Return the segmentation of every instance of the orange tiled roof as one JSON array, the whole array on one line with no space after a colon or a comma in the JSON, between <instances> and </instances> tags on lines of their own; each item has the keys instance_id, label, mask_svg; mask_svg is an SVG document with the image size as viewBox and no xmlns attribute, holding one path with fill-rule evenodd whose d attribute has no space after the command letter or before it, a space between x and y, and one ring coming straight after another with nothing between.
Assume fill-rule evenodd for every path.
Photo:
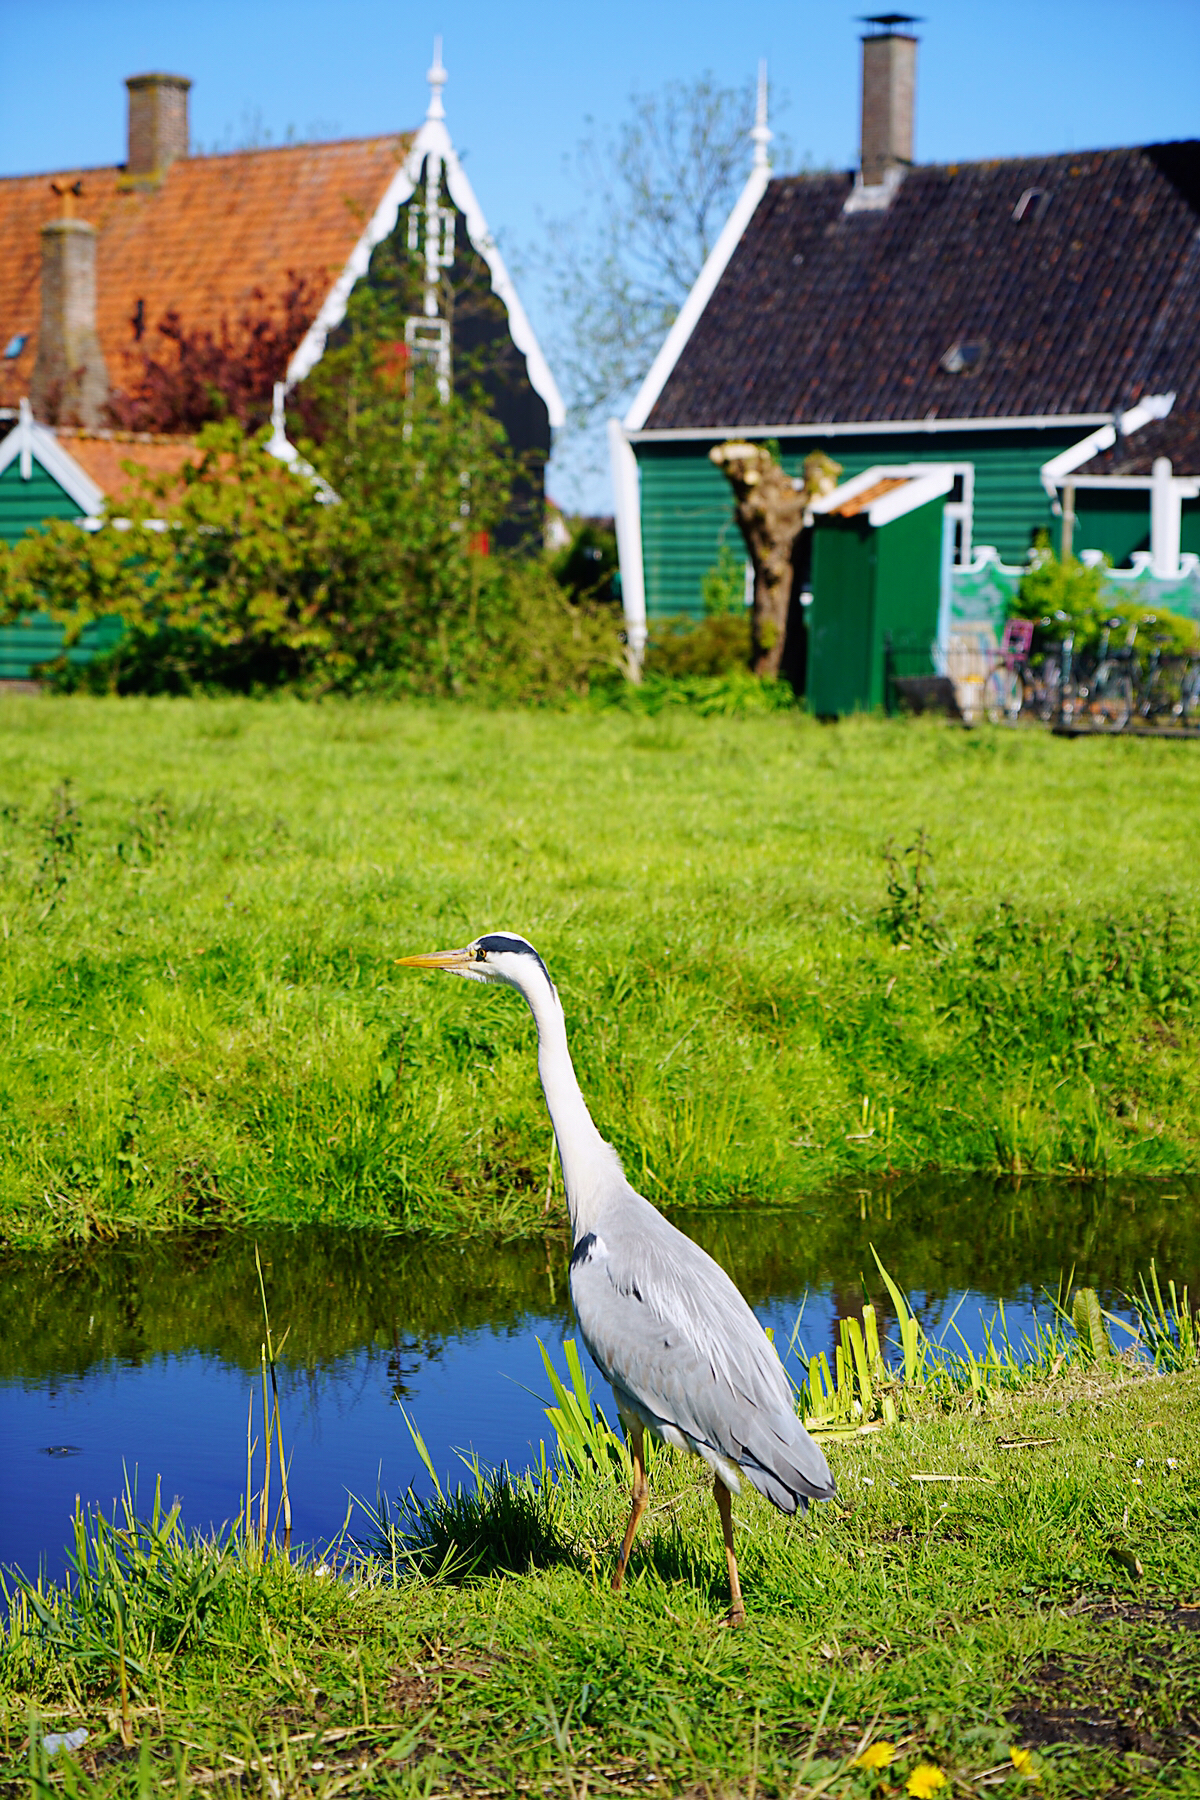
<instances>
[{"instance_id":1,"label":"orange tiled roof","mask_svg":"<svg viewBox=\"0 0 1200 1800\"><path fill-rule=\"evenodd\" d=\"M234 328L259 288L271 306L279 306L294 271L323 299L342 269L412 143L407 134L187 158L172 165L157 188L127 187L122 166L85 170L76 214L97 226L97 328L114 390L129 378L125 355L134 345L130 320L139 299L144 303L145 345L152 345L154 329L169 308L177 309L186 327L218 329L223 318ZM19 357L0 363L0 406L12 407L28 392L36 356L40 305L40 226L60 212L47 175L0 178L0 348L21 332L27 339Z\"/></svg>"},{"instance_id":2,"label":"orange tiled roof","mask_svg":"<svg viewBox=\"0 0 1200 1800\"><path fill-rule=\"evenodd\" d=\"M114 497L130 485L130 479L122 464L134 462L154 476L176 475L187 462L199 462L201 454L192 438L154 434L109 431L89 432L59 428L55 433L56 440L107 496Z\"/></svg>"}]
</instances>

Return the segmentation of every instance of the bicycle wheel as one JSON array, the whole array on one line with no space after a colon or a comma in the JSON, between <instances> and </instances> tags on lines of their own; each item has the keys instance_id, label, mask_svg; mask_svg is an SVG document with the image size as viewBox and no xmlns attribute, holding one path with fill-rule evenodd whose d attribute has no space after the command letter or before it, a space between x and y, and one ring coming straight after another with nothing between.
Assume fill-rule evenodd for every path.
<instances>
[{"instance_id":1,"label":"bicycle wheel","mask_svg":"<svg viewBox=\"0 0 1200 1800\"><path fill-rule=\"evenodd\" d=\"M1058 713L1061 682L1061 667L1056 658L1047 657L1042 666L1036 692L1035 704L1037 715L1044 722L1051 722Z\"/></svg>"},{"instance_id":2,"label":"bicycle wheel","mask_svg":"<svg viewBox=\"0 0 1200 1800\"><path fill-rule=\"evenodd\" d=\"M1131 715L1133 702L1132 685L1128 674L1103 667L1098 673L1093 687L1090 710L1091 718L1096 729L1108 732L1123 731Z\"/></svg>"},{"instance_id":3,"label":"bicycle wheel","mask_svg":"<svg viewBox=\"0 0 1200 1800\"><path fill-rule=\"evenodd\" d=\"M992 724L1017 720L1021 705L1021 685L1014 671L1001 664L989 672L985 682L984 705L987 717Z\"/></svg>"},{"instance_id":4,"label":"bicycle wheel","mask_svg":"<svg viewBox=\"0 0 1200 1800\"><path fill-rule=\"evenodd\" d=\"M1182 685L1181 721L1184 726L1193 727L1200 721L1200 663L1190 663L1185 673Z\"/></svg>"}]
</instances>

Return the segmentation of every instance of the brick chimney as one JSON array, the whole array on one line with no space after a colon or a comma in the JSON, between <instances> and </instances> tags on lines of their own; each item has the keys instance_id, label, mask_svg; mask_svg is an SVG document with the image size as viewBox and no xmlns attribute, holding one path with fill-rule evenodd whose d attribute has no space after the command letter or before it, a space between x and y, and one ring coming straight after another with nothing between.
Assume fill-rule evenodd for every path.
<instances>
[{"instance_id":1,"label":"brick chimney","mask_svg":"<svg viewBox=\"0 0 1200 1800\"><path fill-rule=\"evenodd\" d=\"M53 184L64 200L64 215L41 226L41 315L35 364L31 379L30 398L35 415L50 423L77 424L91 429L103 424L109 389L108 373L96 330L96 229L90 222L73 216L73 201L83 187L81 181L68 188Z\"/></svg>"},{"instance_id":2,"label":"brick chimney","mask_svg":"<svg viewBox=\"0 0 1200 1800\"><path fill-rule=\"evenodd\" d=\"M140 182L151 182L160 180L174 161L187 155L189 142L188 96L192 82L185 77L161 73L148 73L127 79L128 99L128 140L126 176Z\"/></svg>"},{"instance_id":3,"label":"brick chimney","mask_svg":"<svg viewBox=\"0 0 1200 1800\"><path fill-rule=\"evenodd\" d=\"M910 15L891 13L865 18L868 31L863 37L861 139L861 185L875 188L901 175L914 159L914 124L917 39L908 28L921 21Z\"/></svg>"}]
</instances>

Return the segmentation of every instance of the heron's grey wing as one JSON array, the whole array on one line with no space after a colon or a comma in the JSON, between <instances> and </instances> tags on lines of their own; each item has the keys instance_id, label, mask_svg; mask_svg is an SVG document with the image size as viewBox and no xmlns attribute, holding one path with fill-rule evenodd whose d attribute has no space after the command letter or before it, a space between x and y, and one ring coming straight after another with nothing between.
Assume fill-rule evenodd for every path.
<instances>
[{"instance_id":1,"label":"heron's grey wing","mask_svg":"<svg viewBox=\"0 0 1200 1800\"><path fill-rule=\"evenodd\" d=\"M571 1267L571 1291L582 1335L593 1360L618 1391L627 1393L649 1418L665 1422L739 1467L768 1498L789 1513L809 1498L830 1498L835 1488L824 1455L800 1425L778 1357L743 1297L718 1265L631 1190L637 1209L623 1205L576 1245Z\"/></svg>"}]
</instances>

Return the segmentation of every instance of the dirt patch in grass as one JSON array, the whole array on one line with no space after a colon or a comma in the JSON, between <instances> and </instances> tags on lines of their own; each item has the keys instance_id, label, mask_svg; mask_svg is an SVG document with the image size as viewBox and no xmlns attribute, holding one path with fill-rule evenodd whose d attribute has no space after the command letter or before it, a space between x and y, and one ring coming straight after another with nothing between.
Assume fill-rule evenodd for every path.
<instances>
[{"instance_id":1,"label":"dirt patch in grass","mask_svg":"<svg viewBox=\"0 0 1200 1800\"><path fill-rule=\"evenodd\" d=\"M1098 1625L1114 1620L1147 1624L1176 1631L1200 1632L1200 1603L1182 1603L1172 1607L1146 1602L1122 1601L1114 1598L1089 1604L1080 1609L1090 1614Z\"/></svg>"},{"instance_id":2,"label":"dirt patch in grass","mask_svg":"<svg viewBox=\"0 0 1200 1800\"><path fill-rule=\"evenodd\" d=\"M1038 1750L1053 1745L1085 1746L1124 1755L1135 1754L1161 1761L1193 1758L1200 1743L1200 1718L1193 1711L1175 1709L1162 1693L1164 1681L1183 1672L1173 1666L1170 1651L1151 1644L1143 1651L1132 1645L1130 1661L1123 1666L1101 1658L1048 1658L1031 1678L1035 1693L1008 1711L1009 1721L1025 1745ZM1169 1615L1158 1615L1156 1625L1168 1624Z\"/></svg>"}]
</instances>

